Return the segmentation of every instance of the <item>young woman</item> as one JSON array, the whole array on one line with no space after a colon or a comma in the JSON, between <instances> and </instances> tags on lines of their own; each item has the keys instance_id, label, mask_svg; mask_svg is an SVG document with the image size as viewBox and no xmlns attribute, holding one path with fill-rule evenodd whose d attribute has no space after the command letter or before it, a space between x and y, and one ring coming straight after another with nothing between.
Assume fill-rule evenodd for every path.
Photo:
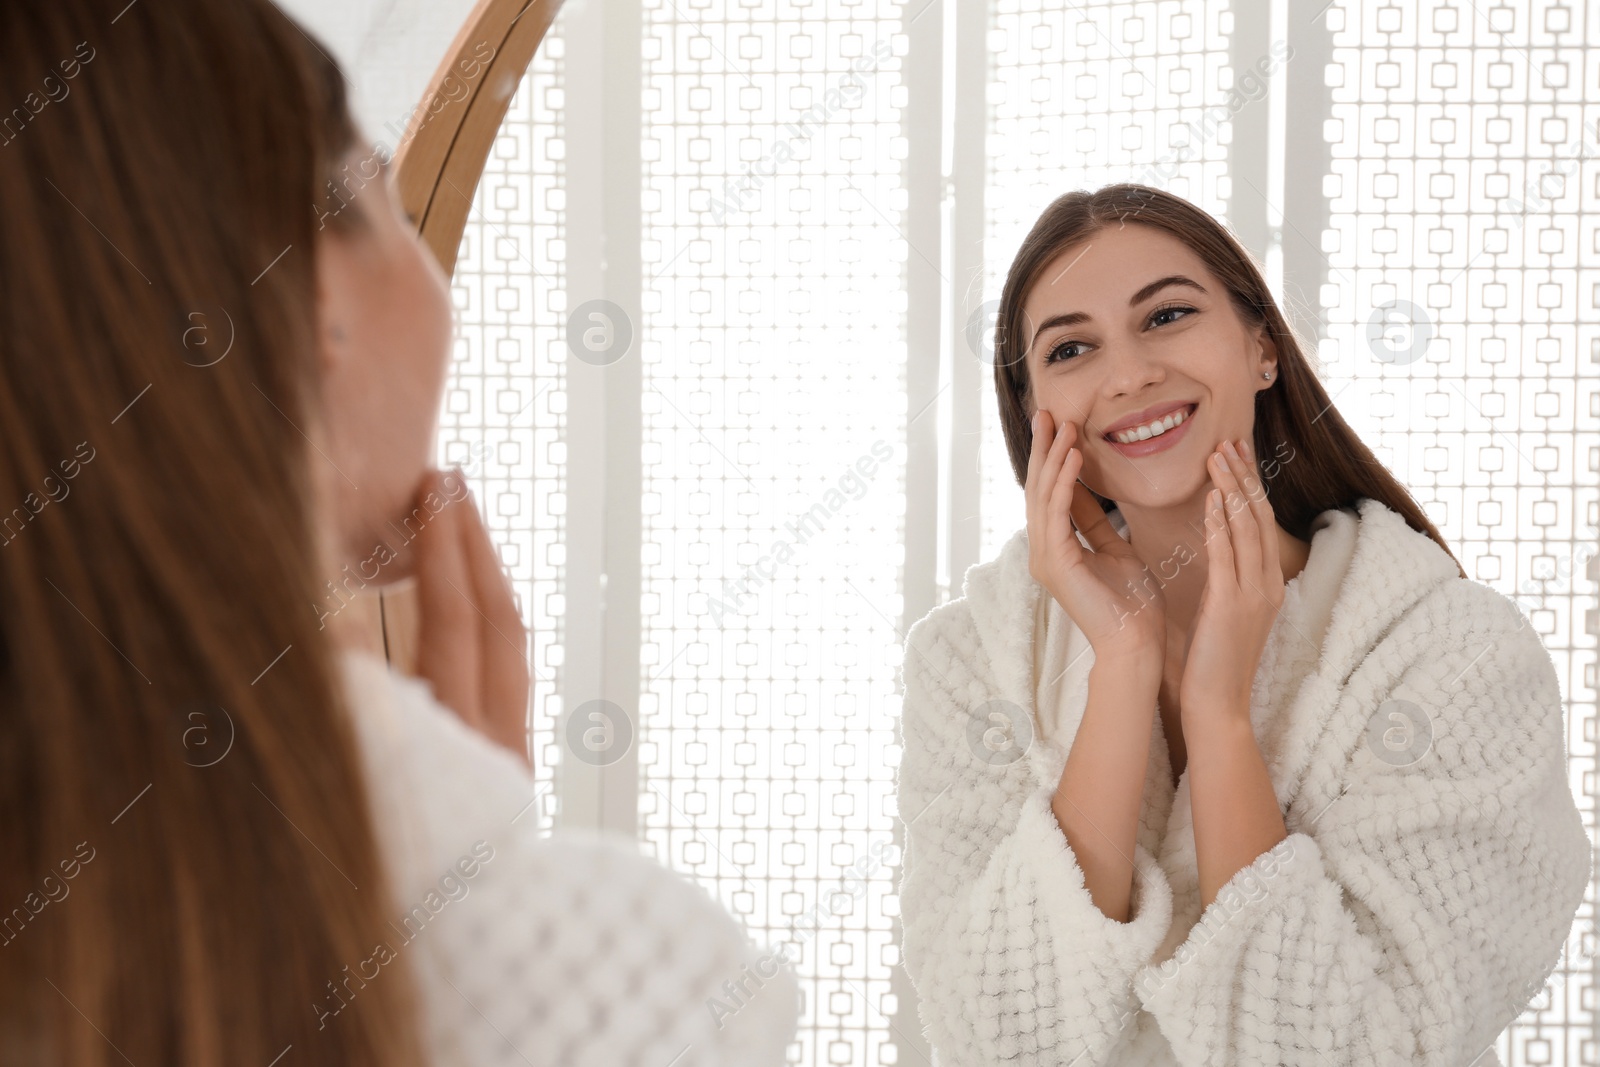
<instances>
[{"instance_id":1,"label":"young woman","mask_svg":"<svg viewBox=\"0 0 1600 1067\"><path fill-rule=\"evenodd\" d=\"M1589 879L1591 849L1569 788L1558 678L1547 652L1511 600L1466 577L1436 529L1334 410L1254 264L1223 226L1189 203L1148 186L1117 185L1056 199L1022 243L1002 291L994 376L1007 446L1028 518L994 560L969 569L963 595L914 624L906 641L899 803L908 838L901 889L905 962L941 1063L1106 1065L1493 1064L1493 1043L1551 972Z\"/></svg>"},{"instance_id":2,"label":"young woman","mask_svg":"<svg viewBox=\"0 0 1600 1067\"><path fill-rule=\"evenodd\" d=\"M758 954L706 893L622 843L572 834L541 840L527 811L537 796L523 753L528 676L512 594L461 480L427 468L451 338L448 288L348 115L340 70L267 0L56 0L0 5L1 102L0 191L0 914L0 1064L678 1064L780 1063L795 1026L797 986L777 956ZM422 681L352 649L327 589L353 570L377 584L414 575L423 593Z\"/></svg>"}]
</instances>

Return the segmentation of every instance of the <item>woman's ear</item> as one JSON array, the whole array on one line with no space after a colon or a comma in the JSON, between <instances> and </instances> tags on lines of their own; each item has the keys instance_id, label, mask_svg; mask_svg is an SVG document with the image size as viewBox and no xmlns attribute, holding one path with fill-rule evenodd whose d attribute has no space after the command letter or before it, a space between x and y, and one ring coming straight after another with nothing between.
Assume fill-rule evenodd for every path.
<instances>
[{"instance_id":1,"label":"woman's ear","mask_svg":"<svg viewBox=\"0 0 1600 1067\"><path fill-rule=\"evenodd\" d=\"M343 261L337 238L325 235L317 239L315 255L315 325L319 366L325 377L342 363L348 352L346 344L350 304L343 279L348 278L351 264Z\"/></svg>"},{"instance_id":2,"label":"woman's ear","mask_svg":"<svg viewBox=\"0 0 1600 1067\"><path fill-rule=\"evenodd\" d=\"M1265 388L1278 377L1277 370L1279 355L1276 345L1264 325L1257 327L1256 333L1258 352L1256 374L1258 381L1258 388Z\"/></svg>"}]
</instances>

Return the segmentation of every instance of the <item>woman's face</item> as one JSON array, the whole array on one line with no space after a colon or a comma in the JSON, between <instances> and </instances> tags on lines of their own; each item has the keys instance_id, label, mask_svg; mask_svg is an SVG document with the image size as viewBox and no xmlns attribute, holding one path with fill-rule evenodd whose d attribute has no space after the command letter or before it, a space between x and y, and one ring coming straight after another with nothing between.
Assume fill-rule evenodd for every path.
<instances>
[{"instance_id":1,"label":"woman's face","mask_svg":"<svg viewBox=\"0 0 1600 1067\"><path fill-rule=\"evenodd\" d=\"M341 201L330 195L318 211L360 212L367 225L346 231L327 223L317 234L318 330L323 381L322 456L311 459L332 469L317 472L328 493L332 537L341 556L333 565L371 558L380 540L396 550L396 558L385 564L375 583L381 585L411 575L414 560L394 531L411 511L417 487L432 458L434 432L449 363L453 325L448 279L407 218L387 165L379 172L379 156L367 145L357 143L336 180L355 188Z\"/></svg>"},{"instance_id":2,"label":"woman's face","mask_svg":"<svg viewBox=\"0 0 1600 1067\"><path fill-rule=\"evenodd\" d=\"M1025 359L1035 406L1050 411L1057 424L1075 422L1083 464L1079 478L1097 493L1119 502L1159 508L1195 500L1211 486L1205 460L1225 440L1252 438L1255 393L1274 384L1261 376L1270 369L1276 379L1276 351L1262 330L1247 330L1223 287L1185 244L1161 230L1138 224L1107 227L1060 254L1045 267L1024 300ZM1129 448L1114 443L1105 436L1112 427L1147 424L1175 412L1187 412L1184 422Z\"/></svg>"}]
</instances>

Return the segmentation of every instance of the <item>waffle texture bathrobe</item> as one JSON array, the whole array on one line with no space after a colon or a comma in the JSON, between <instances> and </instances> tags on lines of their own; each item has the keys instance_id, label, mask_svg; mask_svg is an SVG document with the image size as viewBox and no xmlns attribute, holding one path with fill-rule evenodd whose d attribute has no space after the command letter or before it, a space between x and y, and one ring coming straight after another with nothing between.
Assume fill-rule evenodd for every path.
<instances>
[{"instance_id":1,"label":"waffle texture bathrobe","mask_svg":"<svg viewBox=\"0 0 1600 1067\"><path fill-rule=\"evenodd\" d=\"M541 790L524 766L436 701L427 683L395 673L381 658L347 651L341 664L397 907L390 940L348 970L353 977L313 1007L325 1027L337 1026L344 1002L396 960L404 959L418 978L424 1029L433 1064L467 1067L624 1067L780 1067L796 1028L800 991L784 951L754 947L733 917L701 888L642 854L632 841L577 831L540 836L534 806Z\"/></svg>"},{"instance_id":2,"label":"waffle texture bathrobe","mask_svg":"<svg viewBox=\"0 0 1600 1067\"><path fill-rule=\"evenodd\" d=\"M1255 677L1249 714L1289 832L1286 840L1237 873L1201 913L1187 767L1174 791L1161 719L1155 715L1137 839L1130 921L1111 921L1095 905L1050 804L1085 705L1093 650L1067 614L1028 573L1026 530L1015 533L995 560L968 568L963 597L935 608L907 633L898 804L908 827L901 888L904 957L940 1067L992 1065L1246 1065L1486 1067L1500 1063L1492 1046L1554 970L1590 876L1591 847L1568 782L1562 702L1552 659L1513 601L1460 575L1450 556L1378 500L1364 499L1315 519L1308 563L1289 583Z\"/></svg>"}]
</instances>

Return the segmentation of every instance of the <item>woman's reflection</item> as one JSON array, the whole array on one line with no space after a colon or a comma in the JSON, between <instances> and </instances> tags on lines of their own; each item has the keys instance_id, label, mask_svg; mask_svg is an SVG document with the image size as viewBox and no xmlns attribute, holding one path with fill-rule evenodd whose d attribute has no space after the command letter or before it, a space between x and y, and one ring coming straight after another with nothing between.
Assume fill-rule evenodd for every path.
<instances>
[{"instance_id":1,"label":"woman's reflection","mask_svg":"<svg viewBox=\"0 0 1600 1067\"><path fill-rule=\"evenodd\" d=\"M963 597L929 612L907 636L899 806L908 828L902 891L904 954L933 1043L948 1063L1217 1064L1471 1063L1513 1021L1553 967L1588 882L1590 846L1567 783L1560 690L1551 658L1511 600L1467 577L1420 506L1340 417L1254 263L1224 226L1185 200L1144 185L1062 195L1043 213L1018 250L1003 289L995 342L995 383L1005 441L1028 515L996 559L968 570Z\"/></svg>"}]
</instances>

